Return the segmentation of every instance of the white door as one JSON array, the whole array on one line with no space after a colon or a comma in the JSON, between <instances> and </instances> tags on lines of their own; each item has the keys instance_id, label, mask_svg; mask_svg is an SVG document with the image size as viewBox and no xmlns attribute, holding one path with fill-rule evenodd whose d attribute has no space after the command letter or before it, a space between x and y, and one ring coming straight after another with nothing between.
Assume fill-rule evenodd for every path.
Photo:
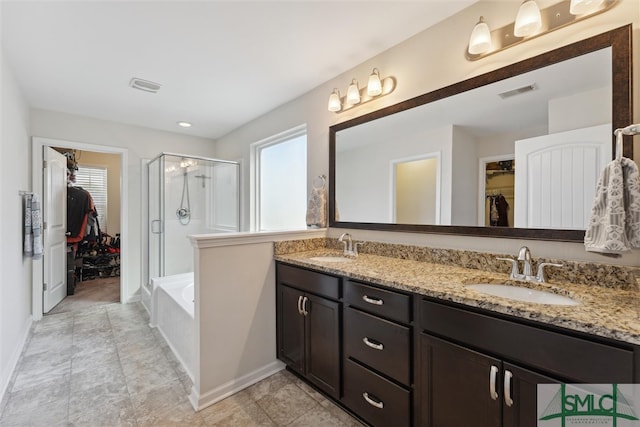
<instances>
[{"instance_id":1,"label":"white door","mask_svg":"<svg viewBox=\"0 0 640 427\"><path fill-rule=\"evenodd\" d=\"M66 272L66 213L67 203L66 186L67 178L66 157L49 147L44 147L43 157L45 161L44 168L43 198L44 244L43 259L44 263L43 276L43 312L47 313L61 301L67 295Z\"/></svg>"},{"instance_id":2,"label":"white door","mask_svg":"<svg viewBox=\"0 0 640 427\"><path fill-rule=\"evenodd\" d=\"M529 228L579 229L586 229L600 173L612 157L612 131L611 124L607 124L521 140L515 142L515 226Z\"/></svg>"}]
</instances>

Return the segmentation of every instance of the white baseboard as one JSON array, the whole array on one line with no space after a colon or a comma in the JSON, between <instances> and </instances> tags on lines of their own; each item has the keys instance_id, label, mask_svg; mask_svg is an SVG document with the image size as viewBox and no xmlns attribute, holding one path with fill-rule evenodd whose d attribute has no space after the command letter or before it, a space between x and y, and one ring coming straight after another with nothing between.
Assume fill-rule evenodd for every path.
<instances>
[{"instance_id":1,"label":"white baseboard","mask_svg":"<svg viewBox=\"0 0 640 427\"><path fill-rule=\"evenodd\" d=\"M2 368L0 379L0 400L1 402L4 398L6 391L23 350L30 332L33 320L33 316L29 316L24 324L18 344L15 348L7 366Z\"/></svg>"},{"instance_id":2,"label":"white baseboard","mask_svg":"<svg viewBox=\"0 0 640 427\"><path fill-rule=\"evenodd\" d=\"M286 365L278 360L275 360L267 365L241 377L228 382L212 390L208 391L203 394L199 394L194 386L191 391L189 399L194 409L198 411L203 409L252 385L276 373L284 368Z\"/></svg>"}]
</instances>

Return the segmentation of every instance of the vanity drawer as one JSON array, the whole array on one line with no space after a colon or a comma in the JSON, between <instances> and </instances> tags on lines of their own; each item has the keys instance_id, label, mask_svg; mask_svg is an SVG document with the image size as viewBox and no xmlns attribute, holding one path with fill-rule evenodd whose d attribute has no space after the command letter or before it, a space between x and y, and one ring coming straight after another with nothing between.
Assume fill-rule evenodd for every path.
<instances>
[{"instance_id":1,"label":"vanity drawer","mask_svg":"<svg viewBox=\"0 0 640 427\"><path fill-rule=\"evenodd\" d=\"M410 367L411 329L352 308L347 306L344 310L344 342L345 356L355 359L405 385L410 385Z\"/></svg>"},{"instance_id":2,"label":"vanity drawer","mask_svg":"<svg viewBox=\"0 0 640 427\"><path fill-rule=\"evenodd\" d=\"M420 305L420 325L421 329L496 355L503 358L538 370L552 376L572 382L595 383L633 383L633 375L634 355L632 350L589 340L488 315L469 311L427 300L423 300Z\"/></svg>"},{"instance_id":3,"label":"vanity drawer","mask_svg":"<svg viewBox=\"0 0 640 427\"><path fill-rule=\"evenodd\" d=\"M344 392L343 403L355 413L374 426L410 426L410 409L411 393L354 362L346 359L344 369Z\"/></svg>"},{"instance_id":4,"label":"vanity drawer","mask_svg":"<svg viewBox=\"0 0 640 427\"><path fill-rule=\"evenodd\" d=\"M396 292L390 291L349 280L345 282L344 296L344 300L350 305L383 317L405 323L409 323L411 319L410 313L411 301L411 296Z\"/></svg>"},{"instance_id":5,"label":"vanity drawer","mask_svg":"<svg viewBox=\"0 0 640 427\"><path fill-rule=\"evenodd\" d=\"M287 265L283 264L277 263L276 272L277 282L305 291L334 299L339 299L340 295L340 278L313 271Z\"/></svg>"}]
</instances>

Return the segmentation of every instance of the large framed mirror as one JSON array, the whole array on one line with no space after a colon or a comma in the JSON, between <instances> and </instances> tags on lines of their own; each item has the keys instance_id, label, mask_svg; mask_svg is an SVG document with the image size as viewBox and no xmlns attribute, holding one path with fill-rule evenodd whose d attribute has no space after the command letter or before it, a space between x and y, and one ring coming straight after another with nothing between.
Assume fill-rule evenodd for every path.
<instances>
[{"instance_id":1,"label":"large framed mirror","mask_svg":"<svg viewBox=\"0 0 640 427\"><path fill-rule=\"evenodd\" d=\"M632 87L631 24L508 66L434 91L330 127L330 158L329 215L330 227L582 242L600 170L615 156L613 130L632 124ZM634 158L631 138L624 143L624 156Z\"/></svg>"}]
</instances>

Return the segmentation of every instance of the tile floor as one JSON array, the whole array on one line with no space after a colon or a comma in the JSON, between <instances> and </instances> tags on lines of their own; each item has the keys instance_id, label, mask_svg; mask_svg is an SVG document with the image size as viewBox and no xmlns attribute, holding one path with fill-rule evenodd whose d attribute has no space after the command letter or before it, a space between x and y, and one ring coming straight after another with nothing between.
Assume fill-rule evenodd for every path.
<instances>
[{"instance_id":1,"label":"tile floor","mask_svg":"<svg viewBox=\"0 0 640 427\"><path fill-rule=\"evenodd\" d=\"M110 304L85 310L46 316L34 325L8 389L0 406L0 426L218 426L362 426L359 422L287 371L282 371L216 404L196 413L186 398L192 384L159 334L148 326L148 313L139 303L129 304Z\"/></svg>"}]
</instances>

